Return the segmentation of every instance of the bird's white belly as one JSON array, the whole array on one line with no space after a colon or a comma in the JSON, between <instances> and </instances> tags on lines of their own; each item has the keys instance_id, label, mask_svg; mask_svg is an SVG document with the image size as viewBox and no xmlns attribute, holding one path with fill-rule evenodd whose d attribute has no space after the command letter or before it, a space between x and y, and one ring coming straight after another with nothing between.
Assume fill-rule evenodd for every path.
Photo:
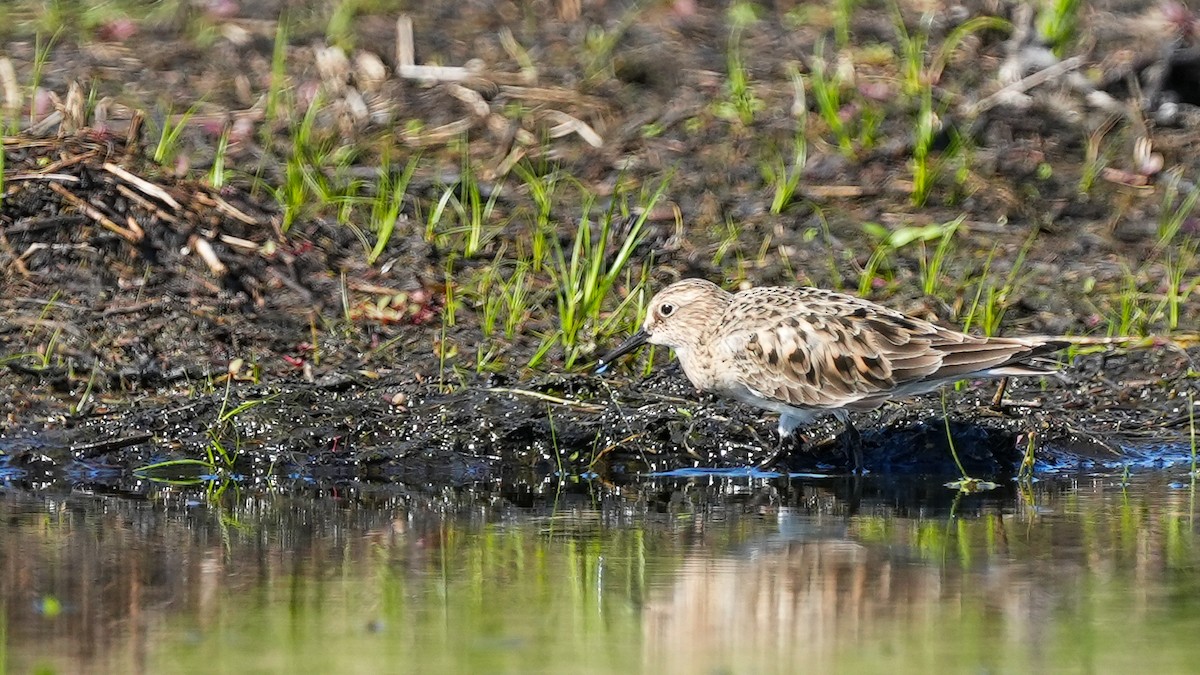
<instances>
[{"instance_id":1,"label":"bird's white belly","mask_svg":"<svg viewBox=\"0 0 1200 675\"><path fill-rule=\"evenodd\" d=\"M677 350L676 354L689 381L699 390L729 397L748 405L780 414L779 431L782 436L790 435L796 428L813 422L828 415L835 415L840 419L845 419L846 412L839 408L801 408L767 397L733 377L732 369L722 367L724 363L721 359L708 356L699 357L688 350Z\"/></svg>"}]
</instances>

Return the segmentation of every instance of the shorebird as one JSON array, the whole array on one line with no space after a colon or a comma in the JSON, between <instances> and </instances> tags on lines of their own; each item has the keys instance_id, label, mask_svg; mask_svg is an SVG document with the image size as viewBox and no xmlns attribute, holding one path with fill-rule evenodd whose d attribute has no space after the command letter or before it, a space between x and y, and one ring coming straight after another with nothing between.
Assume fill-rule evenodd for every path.
<instances>
[{"instance_id":1,"label":"shorebird","mask_svg":"<svg viewBox=\"0 0 1200 675\"><path fill-rule=\"evenodd\" d=\"M598 362L596 372L603 373L615 360L646 343L672 347L689 381L699 390L723 395L780 415L778 427L782 444L797 428L830 414L839 418L853 435L847 412L872 410L892 399L925 393L961 379L1054 374L1053 365L1037 360L1072 343L1093 342L1086 338L1038 336L1018 337L981 337L949 329L855 296L809 287L758 287L732 294L703 279L684 279L665 288L652 298L642 328ZM860 443L851 448L856 469L862 468ZM767 463L777 460L779 451Z\"/></svg>"}]
</instances>

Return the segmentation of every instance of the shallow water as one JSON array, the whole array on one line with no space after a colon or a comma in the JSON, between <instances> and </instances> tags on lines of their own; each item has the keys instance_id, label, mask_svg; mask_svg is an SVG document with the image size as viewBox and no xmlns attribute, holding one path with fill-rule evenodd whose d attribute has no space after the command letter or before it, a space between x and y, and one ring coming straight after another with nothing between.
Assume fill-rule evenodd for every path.
<instances>
[{"instance_id":1,"label":"shallow water","mask_svg":"<svg viewBox=\"0 0 1200 675\"><path fill-rule=\"evenodd\" d=\"M252 498L230 491L209 500L163 488L141 500L82 493L34 495L11 489L0 500L0 593L5 603L5 664L10 672L738 672L1052 672L1189 672L1200 655L1200 558L1195 487L1186 474L1157 472L1132 477L1090 476L959 498L937 483L735 477L667 479L628 488L578 483L561 489L487 486L389 495L350 491Z\"/></svg>"}]
</instances>

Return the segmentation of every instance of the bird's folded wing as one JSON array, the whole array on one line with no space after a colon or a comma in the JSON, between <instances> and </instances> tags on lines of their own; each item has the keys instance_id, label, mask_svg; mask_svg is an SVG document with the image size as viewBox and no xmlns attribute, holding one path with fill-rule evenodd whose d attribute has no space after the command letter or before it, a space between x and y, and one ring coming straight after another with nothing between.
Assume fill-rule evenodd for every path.
<instances>
[{"instance_id":1,"label":"bird's folded wing","mask_svg":"<svg viewBox=\"0 0 1200 675\"><path fill-rule=\"evenodd\" d=\"M1027 361L1063 347L1062 341L1044 337L1012 338L983 338L950 330L860 298L817 289L788 289L788 302L779 304L780 289L755 294L756 289L740 294L727 310L719 356L734 361L737 383L761 396L794 406L823 408L872 407L892 394L929 390L925 385L977 375L1034 374L1045 371Z\"/></svg>"},{"instance_id":2,"label":"bird's folded wing","mask_svg":"<svg viewBox=\"0 0 1200 675\"><path fill-rule=\"evenodd\" d=\"M931 347L941 331L934 325L895 315L858 312L849 314L801 313L743 324L724 338L723 350L735 364L740 383L767 397L795 406L839 408L910 382L921 380L937 372L944 355Z\"/></svg>"}]
</instances>

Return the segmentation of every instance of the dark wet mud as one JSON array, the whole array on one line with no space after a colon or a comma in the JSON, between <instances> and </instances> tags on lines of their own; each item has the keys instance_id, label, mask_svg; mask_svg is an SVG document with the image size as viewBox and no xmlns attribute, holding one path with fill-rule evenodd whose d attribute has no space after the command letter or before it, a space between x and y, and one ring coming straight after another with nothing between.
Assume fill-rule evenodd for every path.
<instances>
[{"instance_id":1,"label":"dark wet mud","mask_svg":"<svg viewBox=\"0 0 1200 675\"><path fill-rule=\"evenodd\" d=\"M495 194L499 226L471 256L455 249L457 239L429 236L420 220L436 207L448 176L462 181L463 152L426 132L461 119L463 93L447 85L349 80L398 119L338 117L348 108L333 106L315 124L343 142L359 142L346 176L373 176L380 162L398 171L418 151L430 162L414 177L404 220L377 263L367 263L367 242L332 213L313 209L285 225L271 187L286 182L287 130L256 119L244 89L256 92L270 76L273 25L262 16L229 21L253 32L252 40L221 39L202 59L183 28L139 32L123 42L60 41L48 54L41 87L63 93L114 52L127 56L128 78L108 69L95 83L97 96L111 95L103 122L72 117L4 138L4 201L0 211L0 446L11 477L35 485L58 479L132 489L140 480L202 480L216 474L244 481L401 482L409 485L588 475L619 482L648 472L750 468L777 454L779 472L844 473L849 461L840 428L814 426L801 443L780 449L772 418L734 403L697 395L663 353L644 377L642 356L603 378L588 373L587 362L618 336L606 334L569 367L562 346L531 368L541 337L558 326L550 280L535 288L526 322L503 340L484 338L484 304L462 300L464 289L490 267L511 269L513 251L529 236L519 216L533 211L530 196L501 171L522 133L545 137L551 122L540 112L516 115L505 132L474 119L465 138L485 194ZM605 204L617 201L621 185L650 185L671 174L664 201L649 216L630 269L647 269L651 291L683 275L753 285L805 283L854 291L880 249L878 234L962 219L936 293L926 294L920 280L933 246L896 246L867 285L872 299L960 327L981 297L1000 297L995 329L1008 333L1125 333L1154 336L1140 343L1064 358L1063 378L1014 381L998 406L992 388L974 383L855 417L867 468L877 474L958 474L1008 477L1032 468L1049 473L1190 461L1193 400L1199 395L1195 237L1200 233L1185 197L1195 191L1195 102L1179 83L1191 65L1187 31L1165 53L1141 20L1166 29L1175 24L1141 7L1108 2L1114 13L1092 16L1085 61L1112 67L1085 88L1062 81L1019 104L983 98L994 83L983 79L1027 47L1005 32L980 32L947 64L936 89L948 129L972 139L968 162L944 176L924 206L913 206L910 162L913 110L889 109L872 148L839 153L808 101L815 136L796 200L771 215L772 192L761 168L794 136L790 64L811 73L815 46L830 28L762 19L739 47L755 85L758 115L750 123L729 121L711 102L727 95L728 18L723 11L679 5L653 11L618 35L611 66L583 75L577 60L587 26L611 28L617 8L592 9L516 30L516 40L538 58L539 101L503 78L520 61L501 47L500 26L516 25L499 9L416 10L420 62L460 63L485 58L492 85L478 103L495 116L519 104L568 112L604 133L600 148L587 143L586 133L548 138L542 148L524 148L545 172L562 171ZM152 110L155 72L168 79L174 111L204 98L203 108L181 138L180 163L168 169L150 158L154 139L136 133L139 109ZM373 53L393 67L392 16L359 16L357 53ZM851 30L860 45L900 47L886 12L859 11ZM244 169L218 189L203 179L222 129L238 131L228 159ZM298 86L327 86L315 69L311 34L293 35L289 68ZM548 214L560 247L570 248L583 198L567 199ZM36 54L29 40L16 39L9 54L19 76L29 76ZM1143 126L1095 104L1102 95L1133 103ZM896 85L866 64L856 96ZM1016 7L966 7L1019 23ZM930 40L945 39L957 24L933 22ZM1116 67L1105 59L1125 48L1139 56ZM214 76L215 70L253 76L230 82ZM477 368L477 355L493 349L495 362Z\"/></svg>"},{"instance_id":2,"label":"dark wet mud","mask_svg":"<svg viewBox=\"0 0 1200 675\"><path fill-rule=\"evenodd\" d=\"M647 379L619 377L607 382L585 375L540 377L514 387L478 385L443 393L394 373L378 379L352 375L320 384L235 385L225 391L146 397L10 430L4 442L10 477L38 483L65 477L84 483L128 485L131 477L193 481L212 472L177 466L138 471L171 460L204 457L218 444L231 454L230 474L251 482L461 484L485 481L537 483L549 476L592 475L622 483L649 472L671 472L694 468L744 470L763 477L783 473L841 474L852 466L839 423L807 429L805 442L785 446L777 462L759 471L752 468L780 452L772 419L737 404L696 395L673 365ZM867 469L876 475L955 475L954 456L971 476L1001 478L1025 472L1041 475L1187 465L1193 428L1188 396L1196 396L1191 353L1157 349L1129 354L1082 356L1066 370L1062 381L1012 383L1001 406L991 407L992 388L984 385L892 404L874 413L854 416ZM29 391L46 385L36 373L9 371ZM248 407L230 418L229 411L248 402Z\"/></svg>"}]
</instances>

